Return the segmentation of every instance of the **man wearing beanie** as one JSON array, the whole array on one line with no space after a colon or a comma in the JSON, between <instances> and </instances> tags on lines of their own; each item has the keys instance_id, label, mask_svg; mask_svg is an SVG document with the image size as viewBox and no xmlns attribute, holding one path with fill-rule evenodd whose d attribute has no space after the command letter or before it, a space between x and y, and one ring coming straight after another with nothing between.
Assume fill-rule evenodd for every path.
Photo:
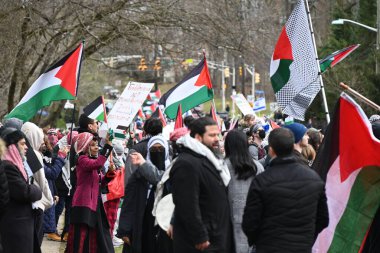
<instances>
[{"instance_id":1,"label":"man wearing beanie","mask_svg":"<svg viewBox=\"0 0 380 253\"><path fill-rule=\"evenodd\" d=\"M307 134L306 135L307 129L303 124L297 123L291 123L293 124L285 125L284 128L290 129L294 136L294 155L297 157L299 161L307 165L309 164L307 160L302 155L302 148L307 147L309 138Z\"/></svg>"}]
</instances>

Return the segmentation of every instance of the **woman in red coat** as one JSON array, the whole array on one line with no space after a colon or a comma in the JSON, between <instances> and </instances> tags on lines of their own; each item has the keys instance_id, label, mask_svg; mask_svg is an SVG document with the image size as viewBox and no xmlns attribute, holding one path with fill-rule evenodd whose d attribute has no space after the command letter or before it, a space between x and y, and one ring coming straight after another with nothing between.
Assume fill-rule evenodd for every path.
<instances>
[{"instance_id":1,"label":"woman in red coat","mask_svg":"<svg viewBox=\"0 0 380 253\"><path fill-rule=\"evenodd\" d=\"M104 253L114 252L111 236L109 230L109 226L101 199L100 194L100 187L104 176L101 170L112 150L112 145L107 136L105 144L99 155L98 139L90 133L80 133L74 147L79 156L77 160L76 167L77 185L76 190L73 196L69 234L67 246L67 253L73 252ZM109 168L109 173L113 172L113 168Z\"/></svg>"}]
</instances>

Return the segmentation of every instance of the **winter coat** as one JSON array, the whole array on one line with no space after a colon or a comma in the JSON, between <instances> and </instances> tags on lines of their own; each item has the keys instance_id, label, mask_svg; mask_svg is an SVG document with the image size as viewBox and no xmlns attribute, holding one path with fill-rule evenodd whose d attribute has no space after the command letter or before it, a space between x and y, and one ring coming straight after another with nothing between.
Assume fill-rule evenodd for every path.
<instances>
[{"instance_id":1,"label":"winter coat","mask_svg":"<svg viewBox=\"0 0 380 253\"><path fill-rule=\"evenodd\" d=\"M187 148L182 148L181 152L173 166L170 173L170 180L173 197L173 201L175 205L175 219L173 223L174 238L173 243L175 253L193 253L201 251L196 250L195 245L206 241L210 241L210 246L202 252L228 253L233 252L232 247L232 230L227 188L224 184L220 174L208 158Z\"/></svg>"},{"instance_id":2,"label":"winter coat","mask_svg":"<svg viewBox=\"0 0 380 253\"><path fill-rule=\"evenodd\" d=\"M9 201L9 194L8 183L6 174L2 165L2 161L0 159L0 220L2 216L3 211L4 212Z\"/></svg>"},{"instance_id":3,"label":"winter coat","mask_svg":"<svg viewBox=\"0 0 380 253\"><path fill-rule=\"evenodd\" d=\"M234 169L229 159L226 159L226 163L230 171L231 176L231 180L228 187L228 191L230 204L232 221L235 250L236 253L245 253L249 252L249 247L247 238L243 232L241 225L242 223L242 218L248 192L251 183L254 177L264 171L263 166L257 160L253 160L256 166L257 171L256 175L249 178L245 180L238 179Z\"/></svg>"},{"instance_id":4,"label":"winter coat","mask_svg":"<svg viewBox=\"0 0 380 253\"><path fill-rule=\"evenodd\" d=\"M8 161L3 161L2 165L4 168L7 178L9 190L9 202L5 211L4 212L0 222L0 231L2 240L3 252L6 253L11 253L15 252L20 253L31 253L40 252L39 245L36 234L35 236L34 217L34 212L32 208L32 203L41 199L42 193L38 186L29 184L25 179L17 167Z\"/></svg>"},{"instance_id":5,"label":"winter coat","mask_svg":"<svg viewBox=\"0 0 380 253\"><path fill-rule=\"evenodd\" d=\"M49 186L52 196L56 196L58 194L57 193L55 185L55 181L59 175L65 162L64 158L58 157L56 158L55 158L53 163L44 163L44 168L46 177L48 181ZM45 209L43 220L43 232L46 233L52 233L56 232L55 213L55 205L52 206L52 207L46 210Z\"/></svg>"},{"instance_id":6,"label":"winter coat","mask_svg":"<svg viewBox=\"0 0 380 253\"><path fill-rule=\"evenodd\" d=\"M97 158L92 158L87 155L80 155L77 162L76 168L77 182L76 189L73 196L70 222L73 224L76 223L84 223L92 227L96 225L96 212L98 201L100 198L100 192L99 192L101 183L104 178L101 172L101 170L112 150L112 146L106 144Z\"/></svg>"},{"instance_id":7,"label":"winter coat","mask_svg":"<svg viewBox=\"0 0 380 253\"><path fill-rule=\"evenodd\" d=\"M247 236L250 245L255 244L257 253L264 252L310 252L315 239L319 232L328 225L328 212L324 184L318 174L307 166L302 164L293 155L286 157L278 157L273 159L265 172L257 176L252 182L249 191L243 217L242 229Z\"/></svg>"},{"instance_id":8,"label":"winter coat","mask_svg":"<svg viewBox=\"0 0 380 253\"><path fill-rule=\"evenodd\" d=\"M125 190L125 194L120 214L118 230L116 236L120 238L127 236L131 242L131 247L124 245L123 249L123 253L131 252L136 253L142 253L142 243L147 243L142 241L142 237L144 217L145 210L147 199L149 184L156 185L163 175L163 171L159 171L154 165L149 162L145 162L143 165L139 166L137 170L133 172L129 179Z\"/></svg>"}]
</instances>

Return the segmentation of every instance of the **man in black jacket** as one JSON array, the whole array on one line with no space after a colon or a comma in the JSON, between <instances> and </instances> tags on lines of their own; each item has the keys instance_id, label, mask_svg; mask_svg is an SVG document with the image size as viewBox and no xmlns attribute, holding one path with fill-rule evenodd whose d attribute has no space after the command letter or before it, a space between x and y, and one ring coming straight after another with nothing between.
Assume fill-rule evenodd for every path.
<instances>
[{"instance_id":1,"label":"man in black jacket","mask_svg":"<svg viewBox=\"0 0 380 253\"><path fill-rule=\"evenodd\" d=\"M247 236L250 245L256 244L257 253L264 252L310 252L316 237L328 224L328 215L327 202L325 192L324 183L315 171L297 161L293 154L294 135L290 130L283 128L279 128L272 131L269 137L269 152L272 158L269 166L265 172L257 176L252 182L248 195L243 217L242 227L244 232Z\"/></svg>"},{"instance_id":2,"label":"man in black jacket","mask_svg":"<svg viewBox=\"0 0 380 253\"><path fill-rule=\"evenodd\" d=\"M229 203L228 199L227 186L230 179L230 175L226 166L216 157L214 152L219 148L219 129L216 123L210 118L206 117L195 120L190 126L190 136L187 135L177 140L177 144L182 147L179 155L170 172L170 180L175 210L173 229L173 247L175 253L185 253L208 252L231 253L232 236Z\"/></svg>"}]
</instances>

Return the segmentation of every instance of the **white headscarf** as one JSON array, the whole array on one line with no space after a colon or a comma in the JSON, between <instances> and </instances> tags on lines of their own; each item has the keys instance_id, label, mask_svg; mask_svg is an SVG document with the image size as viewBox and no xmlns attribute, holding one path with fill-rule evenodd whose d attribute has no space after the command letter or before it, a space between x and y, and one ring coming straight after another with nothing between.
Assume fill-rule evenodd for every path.
<instances>
[{"instance_id":1,"label":"white headscarf","mask_svg":"<svg viewBox=\"0 0 380 253\"><path fill-rule=\"evenodd\" d=\"M148 150L147 155L147 160L151 162L149 149L154 145L157 144L159 144L165 148L165 168L166 168L170 165L169 148L167 140L161 135L157 135L150 138L147 145Z\"/></svg>"}]
</instances>

